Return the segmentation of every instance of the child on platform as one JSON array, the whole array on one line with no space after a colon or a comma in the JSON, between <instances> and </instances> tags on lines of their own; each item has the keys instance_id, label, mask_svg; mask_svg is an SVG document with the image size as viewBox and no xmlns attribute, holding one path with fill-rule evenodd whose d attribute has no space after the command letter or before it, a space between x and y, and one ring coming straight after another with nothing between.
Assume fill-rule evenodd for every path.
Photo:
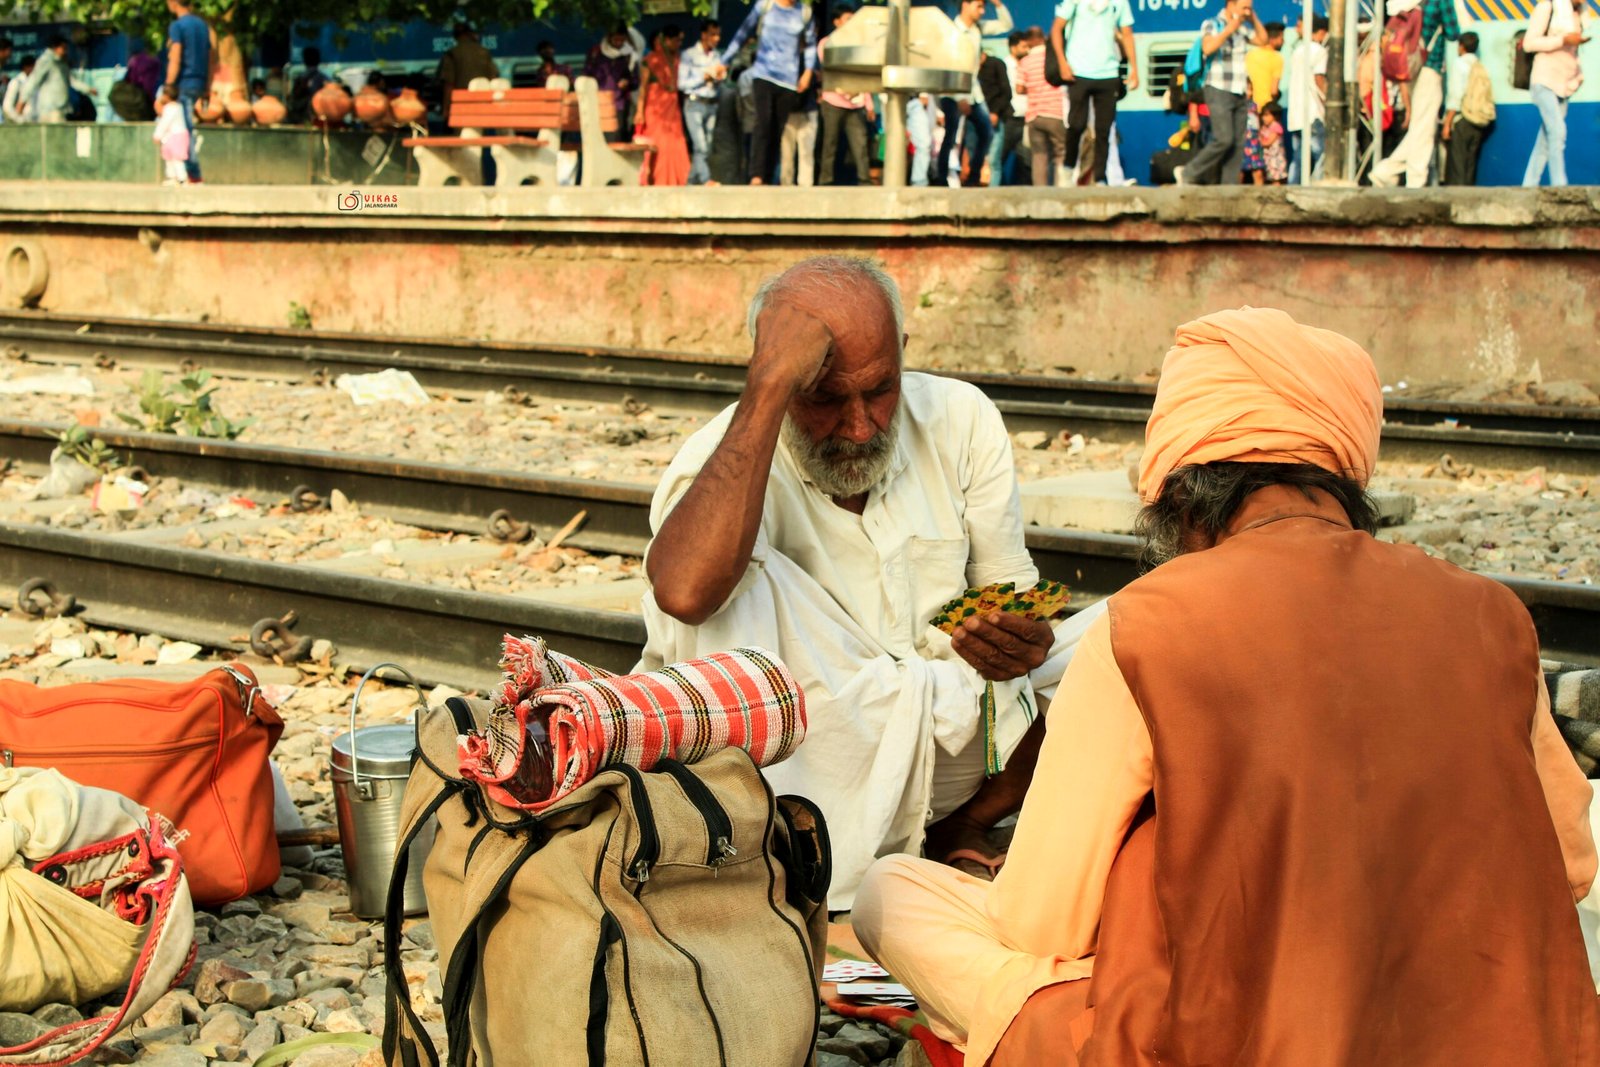
<instances>
[{"instance_id":1,"label":"child on platform","mask_svg":"<svg viewBox=\"0 0 1600 1067\"><path fill-rule=\"evenodd\" d=\"M1285 133L1281 107L1274 101L1261 107L1259 114L1259 138L1264 162L1265 182L1270 185L1281 185L1287 183L1288 163L1284 140Z\"/></svg>"},{"instance_id":2,"label":"child on platform","mask_svg":"<svg viewBox=\"0 0 1600 1067\"><path fill-rule=\"evenodd\" d=\"M157 100L158 115L152 137L159 147L160 155L165 165L164 184L188 184L185 162L188 158L190 134L183 115L183 105L174 99L164 85Z\"/></svg>"}]
</instances>

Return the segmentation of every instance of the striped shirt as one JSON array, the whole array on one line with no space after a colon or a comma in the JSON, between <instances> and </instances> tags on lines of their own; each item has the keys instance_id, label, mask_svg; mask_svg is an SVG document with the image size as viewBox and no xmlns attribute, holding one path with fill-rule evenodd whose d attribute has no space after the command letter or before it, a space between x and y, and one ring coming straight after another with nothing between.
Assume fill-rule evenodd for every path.
<instances>
[{"instance_id":1,"label":"striped shirt","mask_svg":"<svg viewBox=\"0 0 1600 1067\"><path fill-rule=\"evenodd\" d=\"M1253 45L1255 31L1249 23L1241 23L1233 33L1225 38L1220 48L1212 56L1207 75L1206 86L1242 96L1248 93L1249 87L1246 58ZM1223 34L1226 28L1226 21L1220 17L1203 22L1200 30L1202 37Z\"/></svg>"},{"instance_id":2,"label":"striped shirt","mask_svg":"<svg viewBox=\"0 0 1600 1067\"><path fill-rule=\"evenodd\" d=\"M1023 83L1026 88L1026 123L1041 117L1063 119L1065 114L1061 89L1050 84L1045 76L1046 47L1039 47L1031 50L1019 63Z\"/></svg>"}]
</instances>

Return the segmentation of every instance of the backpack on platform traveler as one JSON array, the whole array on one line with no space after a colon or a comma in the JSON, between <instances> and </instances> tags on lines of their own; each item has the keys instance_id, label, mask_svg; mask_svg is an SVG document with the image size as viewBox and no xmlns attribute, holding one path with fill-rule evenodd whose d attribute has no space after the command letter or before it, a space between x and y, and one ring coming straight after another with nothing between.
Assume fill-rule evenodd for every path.
<instances>
[{"instance_id":1,"label":"backpack on platform traveler","mask_svg":"<svg viewBox=\"0 0 1600 1067\"><path fill-rule=\"evenodd\" d=\"M1208 55L1204 52L1203 45L1205 35L1203 23L1201 32L1196 37L1185 57L1182 71L1187 100L1197 103L1203 103L1203 92L1211 63L1215 53Z\"/></svg>"},{"instance_id":2,"label":"backpack on platform traveler","mask_svg":"<svg viewBox=\"0 0 1600 1067\"><path fill-rule=\"evenodd\" d=\"M1527 31L1523 30L1515 34L1512 41L1513 54L1512 65L1512 88L1522 90L1529 90L1531 86L1531 75L1534 55L1524 49L1523 44ZM1541 35L1548 34L1553 19L1554 9L1553 4L1547 7L1547 17Z\"/></svg>"},{"instance_id":3,"label":"backpack on platform traveler","mask_svg":"<svg viewBox=\"0 0 1600 1067\"><path fill-rule=\"evenodd\" d=\"M1391 17L1385 25L1381 58L1381 68L1384 79L1394 82L1415 82L1426 60L1426 56L1438 38L1441 30L1437 30L1425 49L1421 40L1423 14L1420 4L1410 10Z\"/></svg>"},{"instance_id":4,"label":"backpack on platform traveler","mask_svg":"<svg viewBox=\"0 0 1600 1067\"><path fill-rule=\"evenodd\" d=\"M1496 108L1493 97L1493 86L1487 70L1482 62L1473 63L1468 74L1459 110L1460 117L1478 127L1486 127L1496 120Z\"/></svg>"},{"instance_id":5,"label":"backpack on platform traveler","mask_svg":"<svg viewBox=\"0 0 1600 1067\"><path fill-rule=\"evenodd\" d=\"M408 851L436 815L437 829L423 872L443 987L442 1006L451 1067L567 1067L650 1064L654 1067L805 1065L812 1057L818 1026L817 985L825 951L830 853L823 817L808 801L775 797L747 752L728 747L691 766L665 760L650 774L623 765L607 769L539 815L501 805L458 773L458 737L486 729L488 704L453 698L418 723L418 755L406 792L385 923L387 994L384 1059L392 1067L439 1064L437 1053L413 1003L400 956Z\"/></svg>"}]
</instances>

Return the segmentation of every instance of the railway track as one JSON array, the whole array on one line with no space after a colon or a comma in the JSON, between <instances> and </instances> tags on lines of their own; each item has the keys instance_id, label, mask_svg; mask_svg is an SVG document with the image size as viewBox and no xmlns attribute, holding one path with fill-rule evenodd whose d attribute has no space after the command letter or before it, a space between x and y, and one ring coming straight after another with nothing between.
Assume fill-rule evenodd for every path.
<instances>
[{"instance_id":1,"label":"railway track","mask_svg":"<svg viewBox=\"0 0 1600 1067\"><path fill-rule=\"evenodd\" d=\"M150 631L220 647L238 646L237 637L260 620L297 616L297 636L332 638L350 662L365 665L396 657L430 680L474 687L484 685L502 632L541 632L564 650L612 669L628 669L636 659L645 639L642 618L629 612L585 607L527 595L474 593L405 581L233 557L127 535L85 533L0 521L0 587L15 588L35 578L50 582L58 594L75 596L90 623L114 628ZM278 500L328 499L337 488L369 512L421 527L493 537L525 525L545 539L583 510L588 519L565 543L599 552L639 555L648 539L649 487L151 434L105 430L102 436L152 475ZM1071 584L1079 604L1112 593L1135 576L1135 541L1127 536L1031 527L1026 539L1042 574ZM1600 662L1600 587L1502 577L1531 610L1547 656L1580 662ZM60 427L40 423L0 422L0 455L42 471Z\"/></svg>"},{"instance_id":2,"label":"railway track","mask_svg":"<svg viewBox=\"0 0 1600 1067\"><path fill-rule=\"evenodd\" d=\"M42 362L173 367L189 362L225 374L288 380L397 368L410 371L426 388L481 392L508 388L550 399L613 402L629 398L664 411L709 415L735 400L743 384L742 359L590 346L529 346L507 342L459 341L57 315L33 312L0 312L0 347ZM1470 404L1390 399L1385 406L1384 458L1431 462L1447 451L1459 462L1516 469L1537 465L1577 473L1600 472L1600 409L1522 404ZM1070 431L1113 440L1140 440L1154 392L1153 385L1045 375L955 374L979 387L998 405L1011 431Z\"/></svg>"}]
</instances>

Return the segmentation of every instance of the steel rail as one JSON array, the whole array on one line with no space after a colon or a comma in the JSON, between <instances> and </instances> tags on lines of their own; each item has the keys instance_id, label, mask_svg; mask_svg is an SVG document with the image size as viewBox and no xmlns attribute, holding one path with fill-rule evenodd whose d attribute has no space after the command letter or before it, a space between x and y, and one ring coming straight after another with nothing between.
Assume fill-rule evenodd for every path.
<instances>
[{"instance_id":1,"label":"steel rail","mask_svg":"<svg viewBox=\"0 0 1600 1067\"><path fill-rule=\"evenodd\" d=\"M215 647L243 647L240 637L258 620L296 613L297 636L330 638L339 646L342 659L364 667L388 660L403 662L419 678L475 689L492 684L503 633L538 633L569 654L615 671L631 669L645 638L643 618L628 613L573 607L519 597L482 593L227 556L220 553L147 544L116 537L0 522L0 585L15 587L33 578L45 578L60 594L75 596L86 622L109 628L158 633Z\"/></svg>"},{"instance_id":2,"label":"steel rail","mask_svg":"<svg viewBox=\"0 0 1600 1067\"><path fill-rule=\"evenodd\" d=\"M582 528L568 538L569 544L592 551L640 555L649 537L648 514L651 490L648 486L482 469L101 427L94 434L154 477L173 477L185 482L233 492L292 498L298 489L309 489L326 502L336 489L364 508L412 526L487 535L492 515L502 510L546 540L580 511L588 513ZM63 425L0 419L0 455L39 469L47 465Z\"/></svg>"},{"instance_id":3,"label":"steel rail","mask_svg":"<svg viewBox=\"0 0 1600 1067\"><path fill-rule=\"evenodd\" d=\"M663 410L706 415L728 405L742 388L744 369L741 359L598 346L520 345L515 343L365 335L119 319L88 319L31 312L0 312L0 341L38 359L87 364L98 355L136 365L171 366L187 359L222 373L274 377L370 372L392 367L409 371L429 388L464 391L516 388L554 400L620 401L627 397ZM1461 462L1513 467L1529 465L1531 451L1548 467L1577 470L1600 468L1600 410L1580 407L1395 400L1386 401L1385 457L1430 460L1449 450ZM1038 375L952 374L979 387L997 404L1012 431L1074 432L1128 440L1141 438L1155 386Z\"/></svg>"},{"instance_id":4,"label":"steel rail","mask_svg":"<svg viewBox=\"0 0 1600 1067\"><path fill-rule=\"evenodd\" d=\"M92 619L104 625L151 629L219 644L260 618L295 609L315 636L330 636L350 654L383 654L389 640L430 651L442 672L435 680L458 680L485 661L485 634L514 620L527 630L575 637L632 633L638 638L625 652L609 637L588 653L608 667L636 655L644 633L635 615L543 604L530 598L472 594L428 586L227 558L213 553L131 544L113 536L75 535L37 526L0 524L0 543L17 549L0 553L0 585L43 576L93 606ZM639 554L647 541L650 487L521 474L150 434L107 431L108 444L127 449L155 475L171 475L216 488L287 494L308 483L324 496L339 488L365 509L431 528L484 533L488 513L503 506L546 537L581 508L591 516L569 543L597 550ZM1125 535L1029 526L1025 538L1041 574L1070 584L1077 603L1109 595L1136 577L1136 541ZM1547 657L1600 663L1600 587L1496 575L1530 608ZM36 466L46 461L57 427L36 423L0 423L0 453ZM223 573L241 591L218 602L216 591L188 592L156 579L118 578L113 563L147 574ZM189 597L216 616L199 633ZM274 593L281 573L299 575L281 596ZM372 629L371 613L401 613ZM464 646L453 633L451 619L463 619ZM88 570L88 559L101 560L98 570Z\"/></svg>"}]
</instances>

